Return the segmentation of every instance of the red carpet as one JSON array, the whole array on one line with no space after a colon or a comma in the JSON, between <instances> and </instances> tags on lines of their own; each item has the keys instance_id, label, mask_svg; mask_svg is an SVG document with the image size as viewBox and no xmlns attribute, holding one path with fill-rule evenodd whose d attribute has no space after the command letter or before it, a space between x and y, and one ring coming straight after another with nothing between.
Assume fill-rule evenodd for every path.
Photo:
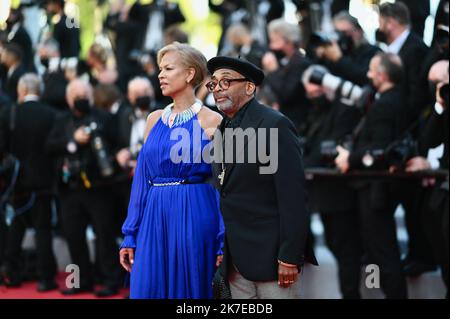
<instances>
[{"instance_id":1,"label":"red carpet","mask_svg":"<svg viewBox=\"0 0 450 319\"><path fill-rule=\"evenodd\" d=\"M28 282L23 284L18 288L8 288L4 286L0 286L0 299L121 299L125 298L128 294L128 290L126 289L121 290L119 294L108 298L98 298L92 293L84 293L73 296L63 296L59 291L59 289L43 293L36 292L37 286L37 282ZM57 276L57 282L60 288L65 288L65 279L67 274L62 273Z\"/></svg>"}]
</instances>

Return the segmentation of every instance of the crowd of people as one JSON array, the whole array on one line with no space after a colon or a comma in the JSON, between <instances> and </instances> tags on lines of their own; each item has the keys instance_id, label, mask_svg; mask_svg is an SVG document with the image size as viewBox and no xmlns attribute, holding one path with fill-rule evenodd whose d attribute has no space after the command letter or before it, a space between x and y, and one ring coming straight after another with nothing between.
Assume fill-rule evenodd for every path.
<instances>
[{"instance_id":1,"label":"crowd of people","mask_svg":"<svg viewBox=\"0 0 450 319\"><path fill-rule=\"evenodd\" d=\"M349 13L349 1L292 1L297 9L298 25L284 20L285 1L209 1L210 10L222 16L223 33L218 44L218 56L247 61L263 73L261 80L251 78L256 71L243 64L221 60L220 66L232 69L233 79L227 78L220 68L208 63L209 75L202 54L188 46L189 36L179 26L186 19L177 4L156 0L146 6L137 1L131 7L118 0L111 7L102 27L110 33L111 48L101 43L91 44L86 59L80 59L80 29L67 26L63 0L44 0L43 5L49 26L34 47L24 25L22 7L11 10L5 31L0 31L0 248L0 284L15 288L27 280L37 279L40 292L56 289L57 268L51 243L56 233L67 241L72 263L78 265L82 273L80 287L61 290L67 296L89 291L99 282L104 287L95 294L100 297L115 295L123 285L125 273L118 262L120 246L122 266L132 267L125 259L136 259L132 297L156 298L179 297L196 298L213 297L209 287L215 267L199 268L188 260L175 272L184 278L190 274L202 287L189 291L189 279L164 289L161 280L172 281L171 272L159 268L148 281L145 266L157 264L165 257L157 253L144 257L135 254L137 230L145 210L147 218L156 218L155 207L174 205L178 211L192 212L176 196L185 196L177 190L163 196L155 190L144 205L141 193L151 179L186 170L188 177L204 176L207 169L203 164L180 169L165 161L168 148L146 142L149 134L167 138L162 121L166 118L190 126L188 119L197 117L214 129L221 123L219 114L228 115L217 91L232 89L231 80L248 80L243 92L288 118L298 141L292 142L290 132L283 137L293 145L282 157L294 159L307 170L322 168L335 173L330 177L317 176L305 182L307 210L321 215L327 245L337 260L340 289L343 299L360 299L361 265L376 264L380 266L382 289L387 298L402 299L408 297L406 279L440 268L443 281L448 290L449 237L448 208L448 160L449 0L441 0L435 16L434 36L430 47L423 42L425 20L430 14L429 1L399 1L378 5L379 27L374 44L369 42L358 20ZM245 247L246 235L256 231L235 225L233 211L251 211L262 204L231 201L222 190L222 207L229 245L239 279L233 291L243 298L250 297L242 291L244 277L255 277L253 281L272 280L272 268L247 269L247 255L255 246ZM221 219L211 201L213 188L204 189L196 179L187 191L192 205L211 205L202 240L189 242L190 247L201 246L206 251L201 263L215 263L224 240ZM146 221L148 237L138 240L155 251L171 250L169 261L176 269L178 254L188 255L178 243L158 241L160 229L189 236L179 230L178 220L169 225L166 219ZM23 236L28 228L35 229L36 261L34 272L28 272L22 249ZM398 245L394 215L399 204L403 207L408 235L407 255L403 257ZM274 187L274 194L263 193L261 200L272 206L271 196L294 206L304 196ZM86 241L86 229L90 224L95 234L95 259L91 259ZM207 112L191 107L185 111L174 107L190 100L207 107ZM441 144L443 149L437 166L428 155ZM155 186L181 182L160 177L151 181ZM305 261L297 257L279 262L285 268ZM324 34L321 23L328 16L334 32ZM185 213L188 226L205 217ZM193 70L192 74L177 73L180 63ZM235 181L235 188L253 187L242 180ZM237 113L237 127L251 109L244 112ZM282 162L298 173L292 159ZM168 104L183 115L173 118ZM373 172L370 178L358 176L357 172ZM278 116L258 109L269 118ZM287 250L279 259L291 257ZM204 282L199 272L208 272Z\"/></svg>"}]
</instances>

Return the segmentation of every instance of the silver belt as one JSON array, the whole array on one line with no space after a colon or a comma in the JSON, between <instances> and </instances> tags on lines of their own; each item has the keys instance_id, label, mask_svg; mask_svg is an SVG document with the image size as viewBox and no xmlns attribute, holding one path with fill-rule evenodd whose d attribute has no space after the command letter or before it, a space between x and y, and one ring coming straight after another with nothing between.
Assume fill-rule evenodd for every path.
<instances>
[{"instance_id":1,"label":"silver belt","mask_svg":"<svg viewBox=\"0 0 450 319\"><path fill-rule=\"evenodd\" d=\"M185 184L185 180L176 182L160 183L152 183L150 180L149 183L151 186L160 187L171 186L175 186Z\"/></svg>"}]
</instances>

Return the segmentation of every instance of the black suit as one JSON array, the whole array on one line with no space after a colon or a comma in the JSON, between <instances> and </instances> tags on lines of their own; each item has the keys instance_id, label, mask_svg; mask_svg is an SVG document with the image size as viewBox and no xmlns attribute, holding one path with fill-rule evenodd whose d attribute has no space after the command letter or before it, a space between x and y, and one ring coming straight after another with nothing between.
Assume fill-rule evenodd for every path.
<instances>
[{"instance_id":1,"label":"black suit","mask_svg":"<svg viewBox=\"0 0 450 319\"><path fill-rule=\"evenodd\" d=\"M12 132L9 124L11 119L11 106L6 108L0 115L0 153L9 152L19 159L21 167L14 193L13 203L17 207L23 207L28 201L32 193L36 193L36 199L31 210L14 218L8 233L6 256L7 275L13 280L21 280L22 273L21 262L21 244L27 226L32 226L36 229L37 263L38 279L43 280L53 280L56 273L56 265L52 249L52 227L51 220L52 216L51 201L55 179L56 165L55 161L45 150L46 140L55 119L55 115L52 109L38 102L30 101L17 106L15 110L15 126Z\"/></svg>"},{"instance_id":2,"label":"black suit","mask_svg":"<svg viewBox=\"0 0 450 319\"><path fill-rule=\"evenodd\" d=\"M379 48L368 43L364 43L357 48L334 63L330 62L325 62L325 66L329 68L330 72L349 81L361 86L368 84L369 80L367 77L367 73L369 69L369 65L371 60L380 50Z\"/></svg>"},{"instance_id":3,"label":"black suit","mask_svg":"<svg viewBox=\"0 0 450 319\"><path fill-rule=\"evenodd\" d=\"M426 46L421 38L412 31L401 49L399 55L403 63L404 68L403 97L407 102L405 111L406 119L405 125L402 129L404 130L416 121L422 122L422 113L427 105L428 99L428 92L424 88L428 86L427 75L423 71L423 66L430 49ZM431 253L431 249L423 231L423 227L419 219L419 207L423 196L420 181L415 183L405 182L401 190L398 194L401 203L405 210L405 221L409 237L408 248L408 261L410 260L432 265L434 261ZM420 130L416 129L413 133L416 138Z\"/></svg>"},{"instance_id":4,"label":"black suit","mask_svg":"<svg viewBox=\"0 0 450 319\"><path fill-rule=\"evenodd\" d=\"M427 18L430 14L430 1L424 0L398 0L404 3L408 8L410 12L411 19L412 25L412 29L416 34L422 38L424 34L425 22Z\"/></svg>"},{"instance_id":5,"label":"black suit","mask_svg":"<svg viewBox=\"0 0 450 319\"><path fill-rule=\"evenodd\" d=\"M10 32L11 39L9 40L11 43L15 43L21 47L23 54L23 62L25 67L27 71L31 72L35 72L34 57L34 52L31 39L28 33L24 27L21 24L18 29L12 35Z\"/></svg>"},{"instance_id":6,"label":"black suit","mask_svg":"<svg viewBox=\"0 0 450 319\"><path fill-rule=\"evenodd\" d=\"M268 175L260 174L259 169L263 165L259 162L253 164L248 162L233 164L226 164L226 172L223 185L220 189L220 206L226 230L224 258L225 277L233 263L246 279L253 281L273 281L278 279L278 260L291 264L302 265L305 261L316 263L314 255L311 251L306 251L309 225L309 214L306 208L305 199L305 185L301 151L294 127L290 121L279 113L252 100L246 107L245 114L239 127L243 129L277 128L279 145L278 154L278 168L276 173ZM253 138L258 146L258 137L252 136L242 149L235 150L247 154L249 144ZM221 173L221 163L214 163L213 168L213 174L216 178ZM221 149L219 143L214 143L215 150ZM223 131L225 124L225 119L220 127Z\"/></svg>"},{"instance_id":7,"label":"black suit","mask_svg":"<svg viewBox=\"0 0 450 319\"><path fill-rule=\"evenodd\" d=\"M297 129L298 129L305 119L307 115L308 109L310 104L306 97L304 88L301 80L303 72L309 67L310 63L308 59L304 57L298 52L296 52L285 66L281 66L278 70L267 75L264 83L269 86L275 95L280 105L280 111L292 121Z\"/></svg>"},{"instance_id":8,"label":"black suit","mask_svg":"<svg viewBox=\"0 0 450 319\"><path fill-rule=\"evenodd\" d=\"M97 250L96 255L104 280L104 284L111 288L117 288L120 284L120 277L121 273L117 259L117 246L115 242L116 230L114 226L115 216L110 212L114 209L112 205L110 188L112 184L111 177L102 177L97 160L90 143L83 145L78 145L75 152L70 153L68 149L69 142L73 140L73 134L77 128L88 125L93 121L98 124L98 135L102 137L108 153L114 148L111 144L112 137L108 135L111 117L100 109L92 108L89 115L78 117L69 112L61 113L55 122L48 140L48 147L51 152L62 157L67 166L80 168L69 170L71 176L60 187L62 224L65 236L67 240L72 261L80 267L80 288L92 288L93 282L93 270L86 241L86 227L92 223L96 236ZM91 184L89 188L83 181L83 171L85 175L84 180L88 179ZM60 170L64 172L64 167Z\"/></svg>"},{"instance_id":9,"label":"black suit","mask_svg":"<svg viewBox=\"0 0 450 319\"><path fill-rule=\"evenodd\" d=\"M26 73L25 69L23 65L19 65L12 73L9 77L7 73L3 74L3 76L1 82L3 91L7 94L11 101L17 101L17 87L20 77Z\"/></svg>"},{"instance_id":10,"label":"black suit","mask_svg":"<svg viewBox=\"0 0 450 319\"><path fill-rule=\"evenodd\" d=\"M66 15L62 15L60 20L54 25L53 34L54 39L58 42L59 46L60 54L61 58L78 57L81 48L80 41L80 35L79 28L75 27L68 27L72 22Z\"/></svg>"},{"instance_id":11,"label":"black suit","mask_svg":"<svg viewBox=\"0 0 450 319\"><path fill-rule=\"evenodd\" d=\"M327 245L337 259L338 264L340 289L344 299L359 299L361 259L362 251L361 239L357 208L355 191L348 185L348 181L336 180L315 180L308 182L309 200L312 210L321 214ZM327 166L322 157L320 146L323 141L335 141L338 145L343 143L347 136L351 134L360 117L360 112L355 108L338 103L329 102L328 107L323 106L318 110L319 116L311 126L306 136L305 155L304 163L306 168Z\"/></svg>"},{"instance_id":12,"label":"black suit","mask_svg":"<svg viewBox=\"0 0 450 319\"><path fill-rule=\"evenodd\" d=\"M394 193L394 186L393 182L375 181L354 182L358 194L359 214L361 222L361 231L370 262L379 266L381 276L380 280L381 286L387 298L401 299L407 297L406 281L404 276L400 258L400 254L397 243L396 228L394 217L395 209L399 203ZM384 149L398 137L398 123L403 110L402 103L402 95L399 88L393 88L381 94L367 112L364 124L354 143L354 149L351 153L349 160L351 168L363 168L362 159L368 150Z\"/></svg>"},{"instance_id":13,"label":"black suit","mask_svg":"<svg viewBox=\"0 0 450 319\"><path fill-rule=\"evenodd\" d=\"M423 89L427 87L426 78L420 77L423 63L428 53L429 49L423 41L423 40L413 33L410 34L398 54L402 60L404 72L403 88L404 92L404 97L407 101L406 105L407 109L405 110L408 123L410 123L418 119L419 115L426 105L428 96L426 90Z\"/></svg>"},{"instance_id":14,"label":"black suit","mask_svg":"<svg viewBox=\"0 0 450 319\"><path fill-rule=\"evenodd\" d=\"M435 186L431 188L425 189L425 198L422 203L420 221L424 226L425 232L430 243L436 261L441 268L442 276L444 282L447 288L447 297L448 299L449 276L449 192L441 187L443 180L438 180ZM443 143L444 145L444 152L440 162L440 169L449 169L449 112L447 108L442 114L438 114L435 110L433 110L420 140L421 147L427 151L438 146Z\"/></svg>"}]
</instances>

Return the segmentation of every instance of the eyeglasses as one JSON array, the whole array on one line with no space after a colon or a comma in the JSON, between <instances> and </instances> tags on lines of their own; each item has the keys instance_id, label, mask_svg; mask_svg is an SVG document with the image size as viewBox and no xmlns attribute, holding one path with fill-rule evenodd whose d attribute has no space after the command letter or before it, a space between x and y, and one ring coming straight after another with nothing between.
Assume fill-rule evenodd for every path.
<instances>
[{"instance_id":1,"label":"eyeglasses","mask_svg":"<svg viewBox=\"0 0 450 319\"><path fill-rule=\"evenodd\" d=\"M241 82L250 81L246 78L232 79L228 79L224 78L219 81L215 80L209 82L205 85L209 92L213 92L217 85L219 85L220 88L224 90L227 90L230 86L232 82Z\"/></svg>"}]
</instances>

